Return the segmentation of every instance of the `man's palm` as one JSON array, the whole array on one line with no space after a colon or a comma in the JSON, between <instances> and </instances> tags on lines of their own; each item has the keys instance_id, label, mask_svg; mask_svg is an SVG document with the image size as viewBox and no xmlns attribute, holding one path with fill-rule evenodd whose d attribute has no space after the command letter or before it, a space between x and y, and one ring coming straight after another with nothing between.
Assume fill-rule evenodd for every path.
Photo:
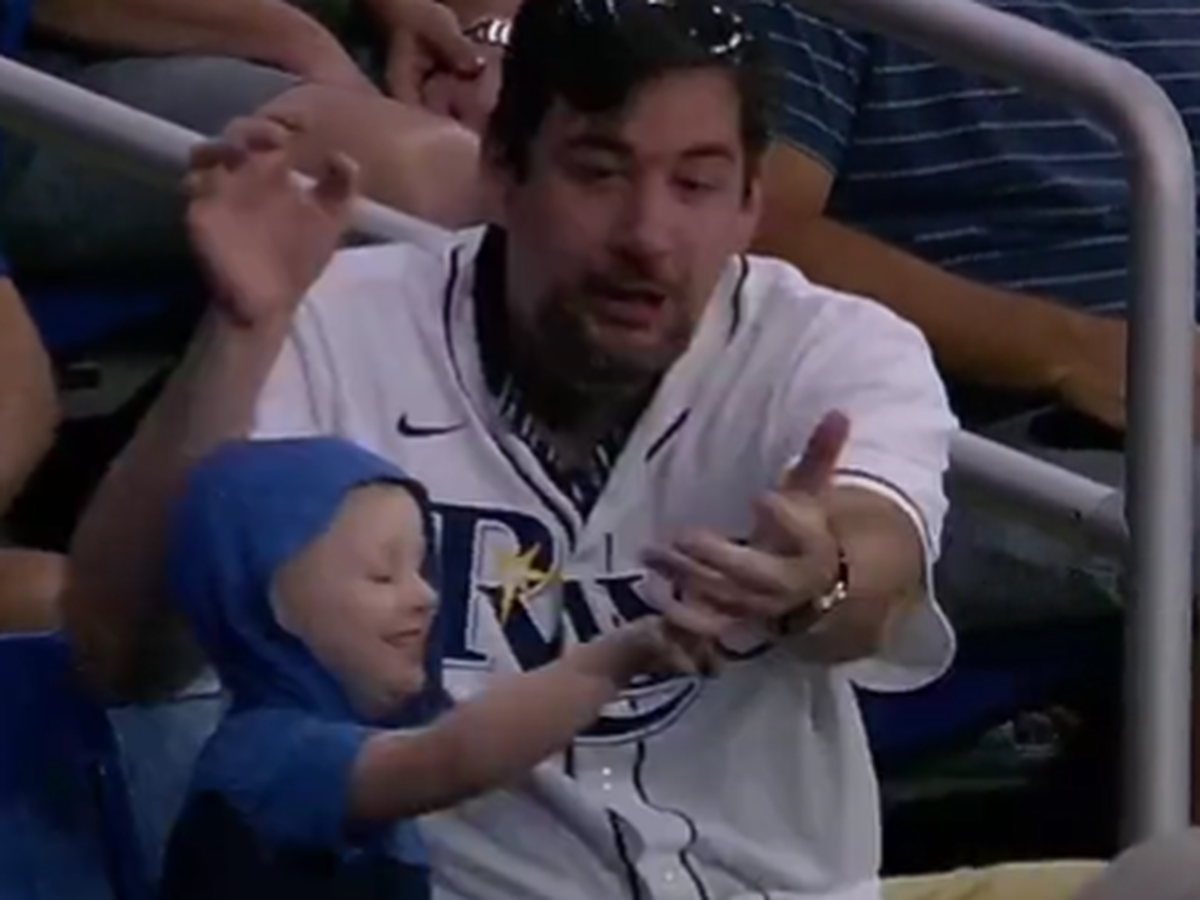
<instances>
[{"instance_id":1,"label":"man's palm","mask_svg":"<svg viewBox=\"0 0 1200 900\"><path fill-rule=\"evenodd\" d=\"M333 156L315 183L307 188L293 181L288 129L277 122L255 121L235 124L222 139L196 149L187 183L191 198L187 219L194 248L210 276L217 299L226 313L245 326L290 316L336 250L347 227L356 189L356 167L347 157Z\"/></svg>"}]
</instances>

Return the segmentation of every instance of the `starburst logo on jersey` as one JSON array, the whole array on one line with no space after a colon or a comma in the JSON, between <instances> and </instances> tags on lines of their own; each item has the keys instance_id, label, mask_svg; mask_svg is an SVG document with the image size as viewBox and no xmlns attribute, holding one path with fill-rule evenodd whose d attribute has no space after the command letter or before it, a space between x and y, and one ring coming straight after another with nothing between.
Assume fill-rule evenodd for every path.
<instances>
[{"instance_id":1,"label":"starburst logo on jersey","mask_svg":"<svg viewBox=\"0 0 1200 900\"><path fill-rule=\"evenodd\" d=\"M540 547L534 545L523 552L506 551L498 553L497 567L499 578L498 592L496 598L496 611L501 625L507 624L515 609L519 607L528 609L528 604L545 589L561 581L561 575L552 569L539 567L537 563Z\"/></svg>"},{"instance_id":2,"label":"starburst logo on jersey","mask_svg":"<svg viewBox=\"0 0 1200 900\"><path fill-rule=\"evenodd\" d=\"M441 580L440 626L446 682L452 693L466 695L483 688L488 672L513 666L528 672L557 659L566 643L589 641L606 631L655 611L646 598L647 577L634 556L624 558L603 546L589 550L566 540L543 519L522 509L436 504ZM696 701L704 687L699 679L678 677L645 677L638 680L579 737L584 743L623 743L641 739L670 725ZM742 658L765 651L762 644L736 656Z\"/></svg>"}]
</instances>

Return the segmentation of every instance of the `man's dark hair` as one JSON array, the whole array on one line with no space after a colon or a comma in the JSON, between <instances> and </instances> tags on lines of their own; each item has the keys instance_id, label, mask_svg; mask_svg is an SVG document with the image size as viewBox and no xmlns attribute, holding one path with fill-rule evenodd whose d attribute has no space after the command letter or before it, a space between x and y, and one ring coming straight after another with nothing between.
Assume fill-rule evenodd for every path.
<instances>
[{"instance_id":1,"label":"man's dark hair","mask_svg":"<svg viewBox=\"0 0 1200 900\"><path fill-rule=\"evenodd\" d=\"M510 44L503 63L503 80L498 101L487 127L487 140L494 162L521 178L527 173L529 149L555 99L560 99L571 109L589 116L618 113L645 84L672 72L714 68L728 71L740 98L740 130L750 175L756 171L770 138L775 89L774 73L764 42L755 38L740 17L714 0L524 0L514 22Z\"/></svg>"}]
</instances>

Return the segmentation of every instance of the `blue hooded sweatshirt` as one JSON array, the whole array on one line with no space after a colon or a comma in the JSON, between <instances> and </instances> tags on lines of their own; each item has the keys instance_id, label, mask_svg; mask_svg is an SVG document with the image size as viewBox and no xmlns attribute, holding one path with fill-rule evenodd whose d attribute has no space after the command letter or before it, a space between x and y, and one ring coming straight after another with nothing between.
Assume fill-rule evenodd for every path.
<instances>
[{"instance_id":1,"label":"blue hooded sweatshirt","mask_svg":"<svg viewBox=\"0 0 1200 900\"><path fill-rule=\"evenodd\" d=\"M181 607L229 696L230 709L198 759L191 794L170 841L161 893L164 900L234 900L244 898L424 900L429 893L425 854L413 822L400 822L374 827L352 826L346 819L350 775L365 741L376 731L427 725L448 702L442 689L436 622L427 655L428 680L424 692L387 721L362 721L338 682L326 672L303 643L279 624L270 598L276 572L328 529L350 490L373 483L394 483L407 489L421 506L430 548L435 544L427 497L421 485L381 458L339 438L230 442L194 468L175 508L169 538L168 577L172 599ZM427 559L425 575L436 588L436 575Z\"/></svg>"}]
</instances>

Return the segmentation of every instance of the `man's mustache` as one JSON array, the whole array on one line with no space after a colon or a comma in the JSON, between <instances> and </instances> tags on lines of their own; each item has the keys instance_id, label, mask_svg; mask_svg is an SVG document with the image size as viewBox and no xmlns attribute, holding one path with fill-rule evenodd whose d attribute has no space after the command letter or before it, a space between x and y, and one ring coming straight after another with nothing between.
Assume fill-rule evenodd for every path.
<instances>
[{"instance_id":1,"label":"man's mustache","mask_svg":"<svg viewBox=\"0 0 1200 900\"><path fill-rule=\"evenodd\" d=\"M661 297L670 296L674 291L674 287L668 280L655 277L645 273L628 273L599 274L587 276L582 283L583 290L588 293L613 294L628 294L632 295L643 294Z\"/></svg>"}]
</instances>

